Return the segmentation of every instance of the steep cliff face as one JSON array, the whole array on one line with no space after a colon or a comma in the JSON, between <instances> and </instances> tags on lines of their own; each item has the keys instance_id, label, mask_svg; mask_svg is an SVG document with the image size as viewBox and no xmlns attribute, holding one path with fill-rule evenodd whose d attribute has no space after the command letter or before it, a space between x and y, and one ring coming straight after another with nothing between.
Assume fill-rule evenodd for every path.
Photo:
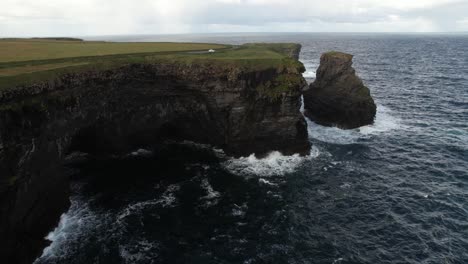
<instances>
[{"instance_id":1,"label":"steep cliff face","mask_svg":"<svg viewBox=\"0 0 468 264\"><path fill-rule=\"evenodd\" d=\"M362 126L372 124L376 114L376 106L370 94L369 89L365 86L360 78L356 74L352 64L352 55L339 52L329 52L322 55L316 79L304 94L304 99L305 115L320 124L328 126L337 126L341 128L348 129L356 128Z\"/></svg>"},{"instance_id":2,"label":"steep cliff face","mask_svg":"<svg viewBox=\"0 0 468 264\"><path fill-rule=\"evenodd\" d=\"M228 155L237 156L255 153L261 155L273 150L279 150L286 154L298 153L305 154L309 151L306 124L299 110L301 91L306 84L301 75L303 68L299 63L278 67L267 67L257 70L206 62L202 63L184 63L130 64L118 68L101 71L90 71L65 75L55 80L17 88L0 94L0 237L0 258L8 263L31 263L46 244L43 238L57 222L60 215L68 206L68 180L61 171L62 159L72 151L81 151L101 155L127 153L138 148L155 146L167 139L188 140L210 144L223 149Z\"/></svg>"}]
</instances>

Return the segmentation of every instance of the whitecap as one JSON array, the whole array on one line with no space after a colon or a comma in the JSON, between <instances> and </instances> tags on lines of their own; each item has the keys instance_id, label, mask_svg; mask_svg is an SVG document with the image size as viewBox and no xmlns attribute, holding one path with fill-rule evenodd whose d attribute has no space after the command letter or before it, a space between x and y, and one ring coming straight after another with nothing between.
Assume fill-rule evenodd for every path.
<instances>
[{"instance_id":1,"label":"whitecap","mask_svg":"<svg viewBox=\"0 0 468 264\"><path fill-rule=\"evenodd\" d=\"M214 190L212 186L210 184L208 180L209 179L205 179L207 178L203 179L201 183L201 187L207 192L207 195L201 198L206 199L211 199L218 198L220 195L220 193Z\"/></svg>"},{"instance_id":2,"label":"whitecap","mask_svg":"<svg viewBox=\"0 0 468 264\"><path fill-rule=\"evenodd\" d=\"M153 153L152 151L144 149L139 149L135 151L130 153L129 156L137 156L148 157L152 155Z\"/></svg>"},{"instance_id":3,"label":"whitecap","mask_svg":"<svg viewBox=\"0 0 468 264\"><path fill-rule=\"evenodd\" d=\"M375 118L374 124L366 126L359 128L359 133L366 135L371 134L375 134L404 128L404 126L401 122L401 120L393 115L391 110L385 106L379 105L377 108L376 120Z\"/></svg>"},{"instance_id":4,"label":"whitecap","mask_svg":"<svg viewBox=\"0 0 468 264\"><path fill-rule=\"evenodd\" d=\"M218 202L218 198L222 195L217 191L215 191L209 182L206 178L201 181L201 186L206 192L207 193L206 196L200 198L200 200L204 200L203 207L209 207L217 204Z\"/></svg>"},{"instance_id":5,"label":"whitecap","mask_svg":"<svg viewBox=\"0 0 468 264\"><path fill-rule=\"evenodd\" d=\"M357 142L358 140L368 138L371 136L387 132L404 128L401 120L393 115L391 110L385 106L379 105L377 109L376 119L372 125L365 126L355 129L346 130L335 127L328 127L317 124L306 117L308 128L309 139L310 138L330 143L339 144L352 144Z\"/></svg>"},{"instance_id":6,"label":"whitecap","mask_svg":"<svg viewBox=\"0 0 468 264\"><path fill-rule=\"evenodd\" d=\"M301 156L297 154L289 156L282 155L280 151L273 151L264 158L257 158L254 153L247 157L235 158L231 158L221 164L232 173L239 175L246 175L269 176L282 175L292 173L306 161L316 158L321 153L316 147L312 147L310 154L306 156Z\"/></svg>"},{"instance_id":7,"label":"whitecap","mask_svg":"<svg viewBox=\"0 0 468 264\"><path fill-rule=\"evenodd\" d=\"M337 258L339 259L335 259L332 264L336 264L344 260L343 258Z\"/></svg>"},{"instance_id":8,"label":"whitecap","mask_svg":"<svg viewBox=\"0 0 468 264\"><path fill-rule=\"evenodd\" d=\"M42 255L37 259L43 261L53 259L57 257L66 256L70 254L71 249L67 244L72 244L77 242L87 235L87 233L92 232L93 228L101 224L103 224L99 222L102 216L103 215L98 215L90 209L88 203L84 202L80 197L75 196L71 198L71 205L68 211L61 215L58 226L46 236L47 240L51 241L50 245L44 249Z\"/></svg>"},{"instance_id":9,"label":"whitecap","mask_svg":"<svg viewBox=\"0 0 468 264\"><path fill-rule=\"evenodd\" d=\"M234 204L234 208L232 209L231 214L232 216L241 217L245 216L246 212L248 208L247 204L245 203L241 206L236 205L238 204Z\"/></svg>"},{"instance_id":10,"label":"whitecap","mask_svg":"<svg viewBox=\"0 0 468 264\"><path fill-rule=\"evenodd\" d=\"M168 207L176 205L177 199L175 196L175 192L179 191L180 190L180 186L176 184L171 184L173 185L169 185L159 200L156 200L156 204L157 203L162 205L162 207Z\"/></svg>"},{"instance_id":11,"label":"whitecap","mask_svg":"<svg viewBox=\"0 0 468 264\"><path fill-rule=\"evenodd\" d=\"M263 178L261 178L260 177L259 182L263 184L272 186L276 186L277 184L271 182Z\"/></svg>"},{"instance_id":12,"label":"whitecap","mask_svg":"<svg viewBox=\"0 0 468 264\"><path fill-rule=\"evenodd\" d=\"M177 199L175 193L180 190L180 186L175 184L171 184L173 185L169 185L162 195L157 199L150 200L138 202L129 205L121 211L117 218L118 221L132 215L140 215L136 213L143 210L148 207L155 206L160 206L164 208L177 206Z\"/></svg>"},{"instance_id":13,"label":"whitecap","mask_svg":"<svg viewBox=\"0 0 468 264\"><path fill-rule=\"evenodd\" d=\"M427 199L428 197L429 199L430 194L421 192L416 192L416 195Z\"/></svg>"},{"instance_id":14,"label":"whitecap","mask_svg":"<svg viewBox=\"0 0 468 264\"><path fill-rule=\"evenodd\" d=\"M340 188L345 189L347 189L351 188L351 184L346 182L342 184L341 183Z\"/></svg>"},{"instance_id":15,"label":"whitecap","mask_svg":"<svg viewBox=\"0 0 468 264\"><path fill-rule=\"evenodd\" d=\"M306 78L311 79L316 78L316 72L314 71L307 71L303 73L303 77Z\"/></svg>"},{"instance_id":16,"label":"whitecap","mask_svg":"<svg viewBox=\"0 0 468 264\"><path fill-rule=\"evenodd\" d=\"M316 78L316 70L318 67L318 61L305 60L303 63L306 70L303 74L303 77L307 79L312 79Z\"/></svg>"}]
</instances>

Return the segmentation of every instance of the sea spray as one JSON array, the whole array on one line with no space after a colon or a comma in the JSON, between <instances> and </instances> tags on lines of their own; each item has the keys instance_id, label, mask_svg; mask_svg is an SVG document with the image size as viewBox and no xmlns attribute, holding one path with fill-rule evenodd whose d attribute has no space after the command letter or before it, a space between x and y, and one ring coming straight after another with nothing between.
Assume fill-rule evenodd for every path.
<instances>
[{"instance_id":1,"label":"sea spray","mask_svg":"<svg viewBox=\"0 0 468 264\"><path fill-rule=\"evenodd\" d=\"M343 145L357 143L359 140L368 138L372 136L395 130L404 129L405 127L399 118L395 117L390 109L382 105L378 105L376 118L374 124L365 126L355 129L346 130L335 127L328 127L317 124L314 122L307 118L309 138L318 140L324 142Z\"/></svg>"},{"instance_id":2,"label":"sea spray","mask_svg":"<svg viewBox=\"0 0 468 264\"><path fill-rule=\"evenodd\" d=\"M242 175L271 176L277 176L292 173L305 162L313 159L319 156L320 152L316 147L312 147L310 154L306 156L300 156L298 153L290 156L286 156L277 151L272 152L264 158L258 158L253 154L247 157L235 158L228 159L227 161L223 162L224 167L232 173Z\"/></svg>"}]
</instances>

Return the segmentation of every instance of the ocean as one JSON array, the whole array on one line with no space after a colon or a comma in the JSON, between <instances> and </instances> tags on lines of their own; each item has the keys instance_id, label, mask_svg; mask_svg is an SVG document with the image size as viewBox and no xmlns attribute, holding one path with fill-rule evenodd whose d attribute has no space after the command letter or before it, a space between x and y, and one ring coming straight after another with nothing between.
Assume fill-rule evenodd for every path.
<instances>
[{"instance_id":1,"label":"ocean","mask_svg":"<svg viewBox=\"0 0 468 264\"><path fill-rule=\"evenodd\" d=\"M309 138L313 147L309 156L284 156L278 152L273 152L263 159L252 157L229 158L220 150L191 142L178 143L163 153L152 153L147 150L136 150L124 159L92 162L83 166L73 178L71 208L62 215L59 225L47 237L52 243L35 263L204 263L302 263L339 264L370 263L458 264L468 263L468 35L446 34L345 34L317 33L259 34L240 34L172 35L164 36L108 36L95 38L119 41L189 41L239 44L249 42L294 42L303 44L301 59L307 70L304 77L313 82L321 54L332 49L353 54L356 71L370 89L378 108L375 124L351 130L319 126L308 119Z\"/></svg>"}]
</instances>

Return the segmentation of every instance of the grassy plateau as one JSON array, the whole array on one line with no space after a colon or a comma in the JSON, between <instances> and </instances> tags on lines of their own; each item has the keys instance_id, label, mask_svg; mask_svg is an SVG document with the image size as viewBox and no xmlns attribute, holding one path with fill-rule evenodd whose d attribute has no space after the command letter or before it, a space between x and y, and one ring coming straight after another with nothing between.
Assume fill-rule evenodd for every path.
<instances>
[{"instance_id":1,"label":"grassy plateau","mask_svg":"<svg viewBox=\"0 0 468 264\"><path fill-rule=\"evenodd\" d=\"M83 41L79 39L63 38L43 38L41 39L0 39L0 90L33 83L39 81L45 81L56 78L62 74L80 71L109 69L131 63L148 63L171 62L190 64L197 63L213 63L232 64L243 67L259 68L292 64L296 68L298 62L286 56L296 44L248 44L237 46L202 43L135 42L119 42ZM208 49L215 49L216 53L208 53Z\"/></svg>"}]
</instances>

